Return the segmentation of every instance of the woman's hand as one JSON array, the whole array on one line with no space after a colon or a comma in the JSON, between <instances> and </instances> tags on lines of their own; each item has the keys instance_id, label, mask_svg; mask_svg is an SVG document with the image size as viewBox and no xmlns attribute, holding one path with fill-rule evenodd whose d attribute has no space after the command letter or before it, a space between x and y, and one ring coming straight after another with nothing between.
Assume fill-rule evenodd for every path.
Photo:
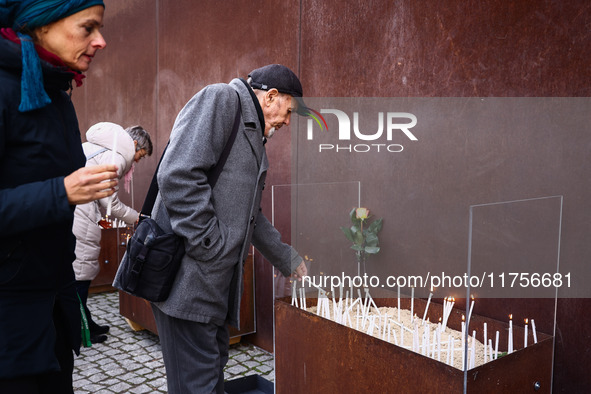
<instances>
[{"instance_id":1,"label":"woman's hand","mask_svg":"<svg viewBox=\"0 0 591 394\"><path fill-rule=\"evenodd\" d=\"M83 167L64 178L64 183L69 203L72 205L82 204L110 196L114 193L117 185L117 166L113 164L102 165Z\"/></svg>"}]
</instances>

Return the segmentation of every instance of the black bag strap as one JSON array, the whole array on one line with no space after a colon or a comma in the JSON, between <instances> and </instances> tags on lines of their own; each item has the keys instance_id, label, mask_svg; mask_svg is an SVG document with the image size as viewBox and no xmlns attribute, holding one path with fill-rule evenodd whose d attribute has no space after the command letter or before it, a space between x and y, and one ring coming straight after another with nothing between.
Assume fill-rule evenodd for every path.
<instances>
[{"instance_id":1,"label":"black bag strap","mask_svg":"<svg viewBox=\"0 0 591 394\"><path fill-rule=\"evenodd\" d=\"M241 114L241 105L240 98L238 95L238 108L235 117L232 132L216 165L209 170L208 175L208 182L211 188L214 188L225 164L235 140L238 131ZM159 188L157 181L157 173L163 158L165 154L169 143L167 143L154 174L145 200L140 213L140 221L143 216L150 216L154 205Z\"/></svg>"}]
</instances>

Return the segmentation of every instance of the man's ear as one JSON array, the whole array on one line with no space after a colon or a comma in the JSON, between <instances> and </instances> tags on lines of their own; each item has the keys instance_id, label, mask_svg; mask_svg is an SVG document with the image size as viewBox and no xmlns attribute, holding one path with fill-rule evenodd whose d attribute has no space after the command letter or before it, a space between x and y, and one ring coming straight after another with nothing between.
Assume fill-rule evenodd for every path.
<instances>
[{"instance_id":1,"label":"man's ear","mask_svg":"<svg viewBox=\"0 0 591 394\"><path fill-rule=\"evenodd\" d=\"M274 101L272 100L276 100L279 94L278 90L275 88L268 90L265 96L266 102L265 100L266 105L272 105L270 104Z\"/></svg>"}]
</instances>

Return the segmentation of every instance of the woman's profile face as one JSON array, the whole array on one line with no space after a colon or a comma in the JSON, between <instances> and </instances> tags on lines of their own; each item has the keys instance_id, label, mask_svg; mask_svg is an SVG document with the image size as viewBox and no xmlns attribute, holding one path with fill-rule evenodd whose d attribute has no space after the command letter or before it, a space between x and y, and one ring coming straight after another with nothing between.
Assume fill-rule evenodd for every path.
<instances>
[{"instance_id":1,"label":"woman's profile face","mask_svg":"<svg viewBox=\"0 0 591 394\"><path fill-rule=\"evenodd\" d=\"M83 72L87 70L96 52L106 46L106 42L99 30L102 26L104 11L104 7L97 5L85 9L77 13L44 26L35 29L36 43L50 52L56 55L69 67L74 70Z\"/></svg>"}]
</instances>

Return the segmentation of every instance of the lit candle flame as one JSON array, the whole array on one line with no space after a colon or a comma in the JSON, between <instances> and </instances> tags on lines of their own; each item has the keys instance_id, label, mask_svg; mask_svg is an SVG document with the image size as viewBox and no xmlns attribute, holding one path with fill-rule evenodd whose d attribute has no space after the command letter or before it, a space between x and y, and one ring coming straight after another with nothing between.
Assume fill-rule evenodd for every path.
<instances>
[{"instance_id":1,"label":"lit candle flame","mask_svg":"<svg viewBox=\"0 0 591 394\"><path fill-rule=\"evenodd\" d=\"M509 319L512 319L512 314L510 314L509 317Z\"/></svg>"},{"instance_id":2,"label":"lit candle flame","mask_svg":"<svg viewBox=\"0 0 591 394\"><path fill-rule=\"evenodd\" d=\"M528 320L526 317L525 322L526 326L528 324Z\"/></svg>"}]
</instances>

